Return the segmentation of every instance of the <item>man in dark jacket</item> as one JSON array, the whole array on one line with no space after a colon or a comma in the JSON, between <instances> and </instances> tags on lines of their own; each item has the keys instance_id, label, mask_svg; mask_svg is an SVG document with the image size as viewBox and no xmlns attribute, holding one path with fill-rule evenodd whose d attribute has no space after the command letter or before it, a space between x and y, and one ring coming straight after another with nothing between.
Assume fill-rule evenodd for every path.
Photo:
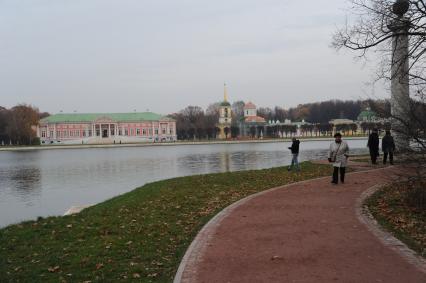
<instances>
[{"instance_id":1,"label":"man in dark jacket","mask_svg":"<svg viewBox=\"0 0 426 283\"><path fill-rule=\"evenodd\" d=\"M292 156L292 160L291 164L288 168L288 171L291 171L294 165L299 172L300 168L298 160L299 150L300 141L295 138L293 138L292 141L292 146L287 149L289 149L291 150Z\"/></svg>"},{"instance_id":2,"label":"man in dark jacket","mask_svg":"<svg viewBox=\"0 0 426 283\"><path fill-rule=\"evenodd\" d=\"M393 154L395 150L395 145L393 137L391 136L391 132L388 130L387 130L385 135L382 140L382 150L384 154L383 160L383 164L386 164L388 155L389 155L390 164L393 165Z\"/></svg>"},{"instance_id":3,"label":"man in dark jacket","mask_svg":"<svg viewBox=\"0 0 426 283\"><path fill-rule=\"evenodd\" d=\"M378 130L376 129L374 129L372 133L371 133L369 137L367 146L369 147L370 156L371 158L372 164L377 164L377 158L379 155L379 141Z\"/></svg>"}]
</instances>

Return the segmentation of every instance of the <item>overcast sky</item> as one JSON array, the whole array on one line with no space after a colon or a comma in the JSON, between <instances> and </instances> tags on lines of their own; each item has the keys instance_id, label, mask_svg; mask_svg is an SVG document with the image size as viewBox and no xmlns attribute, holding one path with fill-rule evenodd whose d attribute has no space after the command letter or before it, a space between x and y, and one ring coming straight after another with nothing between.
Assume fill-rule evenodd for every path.
<instances>
[{"instance_id":1,"label":"overcast sky","mask_svg":"<svg viewBox=\"0 0 426 283\"><path fill-rule=\"evenodd\" d=\"M223 99L223 82L227 83L230 100L252 101L259 106L281 106L287 108L302 103L333 99L356 99L370 96L385 97L389 94L383 85L370 86L375 64L364 64L354 61L354 54L347 51L337 52L329 47L333 33L345 20L347 4L344 0L321 0L311 1L289 0L217 0L213 1L193 0L0 0L0 106L11 107L19 103L28 103L50 112L105 112L152 111L164 114L175 112L189 105L198 105L204 108L209 104Z\"/></svg>"}]
</instances>

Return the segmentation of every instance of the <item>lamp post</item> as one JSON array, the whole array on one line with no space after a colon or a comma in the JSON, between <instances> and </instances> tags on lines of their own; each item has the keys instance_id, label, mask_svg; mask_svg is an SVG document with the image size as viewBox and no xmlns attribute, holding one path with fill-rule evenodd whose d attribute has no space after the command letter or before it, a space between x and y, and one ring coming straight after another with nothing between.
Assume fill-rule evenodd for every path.
<instances>
[{"instance_id":1,"label":"lamp post","mask_svg":"<svg viewBox=\"0 0 426 283\"><path fill-rule=\"evenodd\" d=\"M409 8L409 0L397 0L392 7L392 11L397 17L392 20L388 27L393 32L392 43L391 79L391 104L392 128L394 133L396 146L398 151L403 151L409 147L409 137L404 133L407 133L407 129L403 122L408 120L410 108L409 85L409 47L408 31L410 24L409 18L404 16Z\"/></svg>"}]
</instances>

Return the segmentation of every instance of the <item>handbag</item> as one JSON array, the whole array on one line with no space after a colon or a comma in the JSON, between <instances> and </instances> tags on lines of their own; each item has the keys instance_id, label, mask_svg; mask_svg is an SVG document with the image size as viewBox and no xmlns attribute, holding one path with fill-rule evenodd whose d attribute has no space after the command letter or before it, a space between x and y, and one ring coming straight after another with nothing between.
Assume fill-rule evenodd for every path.
<instances>
[{"instance_id":1,"label":"handbag","mask_svg":"<svg viewBox=\"0 0 426 283\"><path fill-rule=\"evenodd\" d=\"M333 158L328 158L328 160L331 164L332 163L336 162L338 152L342 144L343 143L340 143L338 149L337 149L335 154Z\"/></svg>"}]
</instances>

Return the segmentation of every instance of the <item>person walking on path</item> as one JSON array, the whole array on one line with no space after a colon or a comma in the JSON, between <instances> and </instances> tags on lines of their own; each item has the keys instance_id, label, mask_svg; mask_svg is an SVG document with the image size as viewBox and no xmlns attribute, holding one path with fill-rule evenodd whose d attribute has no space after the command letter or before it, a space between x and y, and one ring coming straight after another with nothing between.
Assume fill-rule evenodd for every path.
<instances>
[{"instance_id":1,"label":"person walking on path","mask_svg":"<svg viewBox=\"0 0 426 283\"><path fill-rule=\"evenodd\" d=\"M299 170L300 172L300 168L298 160L299 150L300 145L300 141L295 138L293 138L292 141L292 146L287 149L290 149L292 154L292 159L291 164L288 168L288 171L290 171L294 168L292 167L295 166L298 172Z\"/></svg>"},{"instance_id":2,"label":"person walking on path","mask_svg":"<svg viewBox=\"0 0 426 283\"><path fill-rule=\"evenodd\" d=\"M388 155L389 155L389 160L391 165L393 165L393 157L395 149L395 145L394 140L389 130L387 130L385 135L382 140L382 150L384 154L383 160L383 164L386 164Z\"/></svg>"},{"instance_id":3,"label":"person walking on path","mask_svg":"<svg viewBox=\"0 0 426 283\"><path fill-rule=\"evenodd\" d=\"M346 168L348 161L349 146L346 142L342 140L342 137L340 133L334 134L335 140L330 146L329 155L328 161L333 164L334 169L332 179L332 184L338 184L339 174L340 170L340 179L341 183L344 183L345 177Z\"/></svg>"},{"instance_id":4,"label":"person walking on path","mask_svg":"<svg viewBox=\"0 0 426 283\"><path fill-rule=\"evenodd\" d=\"M376 129L374 129L372 133L369 136L368 143L367 145L369 149L371 161L372 161L372 164L377 164L377 158L379 155L379 141L378 130Z\"/></svg>"}]
</instances>

